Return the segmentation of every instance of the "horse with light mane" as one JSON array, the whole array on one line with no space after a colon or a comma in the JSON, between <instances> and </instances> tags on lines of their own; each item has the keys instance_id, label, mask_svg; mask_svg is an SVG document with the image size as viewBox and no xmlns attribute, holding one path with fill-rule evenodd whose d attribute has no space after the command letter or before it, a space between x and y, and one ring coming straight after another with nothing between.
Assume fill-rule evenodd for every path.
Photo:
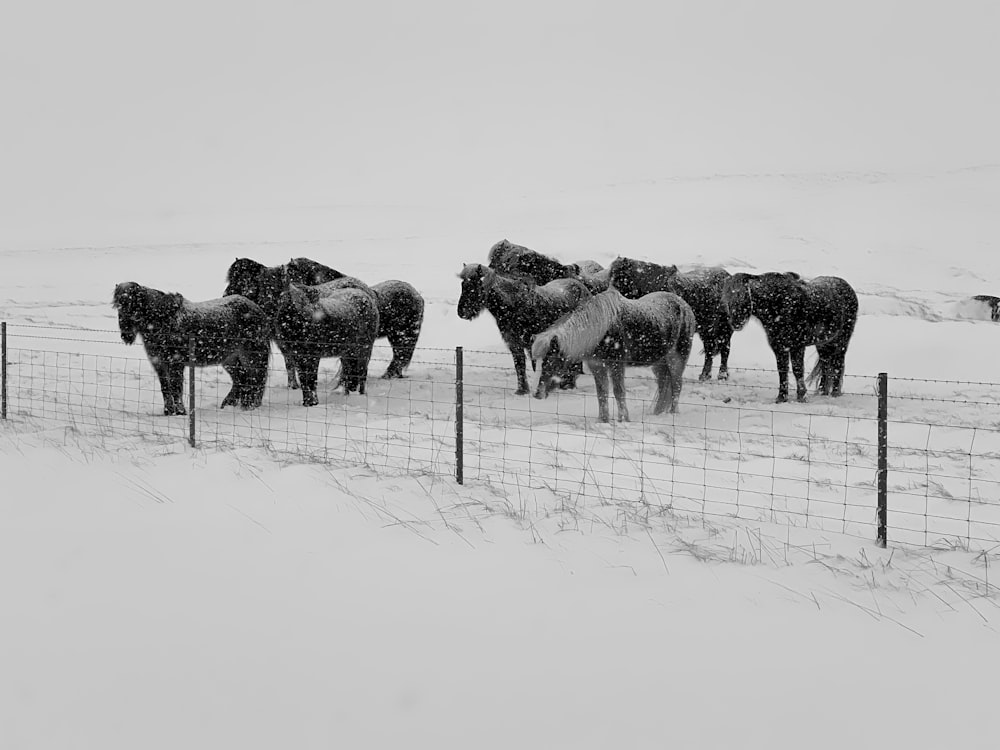
<instances>
[{"instance_id":1,"label":"horse with light mane","mask_svg":"<svg viewBox=\"0 0 1000 750\"><path fill-rule=\"evenodd\" d=\"M559 374L569 363L585 361L594 377L597 393L600 421L609 422L608 397L608 379L610 375L617 404L619 421L629 421L624 380L627 366L652 366L658 389L652 413L676 412L682 385L683 372L690 354L696 324L693 310L680 296L667 292L654 292L636 300L628 299L615 289L609 289L583 302L571 313L535 337L531 352L533 358L543 361L535 397L545 399L556 384Z\"/></svg>"}]
</instances>

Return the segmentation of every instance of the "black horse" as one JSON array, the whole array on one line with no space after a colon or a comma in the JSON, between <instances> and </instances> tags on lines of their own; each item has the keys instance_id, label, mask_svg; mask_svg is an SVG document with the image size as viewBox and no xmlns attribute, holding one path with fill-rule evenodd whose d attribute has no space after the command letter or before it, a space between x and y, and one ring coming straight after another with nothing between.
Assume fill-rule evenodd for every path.
<instances>
[{"instance_id":1,"label":"black horse","mask_svg":"<svg viewBox=\"0 0 1000 750\"><path fill-rule=\"evenodd\" d=\"M227 284L224 295L239 294L259 305L273 322L275 316L278 300L290 282L288 264L268 267L250 258L237 258L227 271ZM342 277L342 273L307 259L302 258L307 265L302 266L296 280L300 283L320 283ZM285 363L288 388L299 388L294 358L278 344Z\"/></svg>"},{"instance_id":2,"label":"black horse","mask_svg":"<svg viewBox=\"0 0 1000 750\"><path fill-rule=\"evenodd\" d=\"M370 287L357 279L309 258L292 258L286 265L269 267L247 258L238 259L231 265L227 275L227 293L239 293L258 303L273 318L278 299L290 283L313 286L337 281L348 287L363 289L374 295L380 311L380 328L378 336L387 338L393 351L393 357L382 378L401 378L412 358L422 325L424 310L424 300L418 291L406 281L389 280ZM298 388L298 382L294 357L282 349L289 388Z\"/></svg>"},{"instance_id":3,"label":"black horse","mask_svg":"<svg viewBox=\"0 0 1000 750\"><path fill-rule=\"evenodd\" d=\"M699 380L711 380L713 361L715 354L720 354L719 380L728 380L728 360L733 329L722 306L722 289L731 274L721 267L698 268L688 272L679 272L676 265L666 266L619 256L610 266L611 284L625 296L634 300L654 291L668 291L679 295L692 307L697 323L697 332L703 344L705 359Z\"/></svg>"},{"instance_id":4,"label":"black horse","mask_svg":"<svg viewBox=\"0 0 1000 750\"><path fill-rule=\"evenodd\" d=\"M246 410L261 405L266 380L270 347L268 318L258 306L244 297L235 295L202 302L189 302L181 294L165 293L130 281L116 285L113 296L113 305L117 310L122 341L130 345L141 335L146 353L159 379L166 416L186 414L182 396L185 366L190 362L190 340L194 339L194 365L222 365L232 378L233 386L220 405L238 404Z\"/></svg>"},{"instance_id":5,"label":"black horse","mask_svg":"<svg viewBox=\"0 0 1000 750\"><path fill-rule=\"evenodd\" d=\"M337 285L337 281L315 286L290 285L279 297L274 322L274 331L281 349L291 355L299 372L304 407L318 404L316 391L320 358L336 356L341 360L341 381L346 395L356 390L361 394L365 393L368 366L379 325L379 312L373 296L369 291Z\"/></svg>"},{"instance_id":6,"label":"black horse","mask_svg":"<svg viewBox=\"0 0 1000 750\"><path fill-rule=\"evenodd\" d=\"M652 413L676 412L685 367L690 354L696 324L693 310L679 295L666 292L651 293L636 300L627 299L614 288L582 302L576 309L536 336L532 348L532 358L543 360L535 397L546 398L558 379L558 374L571 362L586 361L595 381L601 421L609 422L608 399L608 378L610 373L620 421L629 421L624 380L626 366L651 366L656 377L657 395Z\"/></svg>"},{"instance_id":7,"label":"black horse","mask_svg":"<svg viewBox=\"0 0 1000 750\"><path fill-rule=\"evenodd\" d=\"M521 275L530 276L537 284L541 286L558 279L577 278L580 272L578 264L564 264L555 259L537 252L526 247L514 244L505 239L494 245L489 252L488 267L506 276Z\"/></svg>"},{"instance_id":8,"label":"black horse","mask_svg":"<svg viewBox=\"0 0 1000 750\"><path fill-rule=\"evenodd\" d=\"M737 272L724 286L722 297L729 321L735 331L742 329L751 315L757 317L764 329L770 346L775 355L779 379L778 404L788 400L788 368L790 359L797 386L797 400L806 401L807 388L804 379L804 351L807 346L816 345L819 360L810 377L820 376L818 392L824 395L841 396L845 367L846 352L855 327L859 305L857 295L848 282L839 277L827 276L806 280L793 272L783 273L769 272L758 275Z\"/></svg>"},{"instance_id":9,"label":"black horse","mask_svg":"<svg viewBox=\"0 0 1000 750\"><path fill-rule=\"evenodd\" d=\"M386 337L394 353L382 379L401 378L412 359L422 326L425 305L423 297L410 283L399 280L388 280L369 286L358 279L341 274L306 258L295 258L287 264L289 281L300 283L314 283L309 281L296 282L300 279L312 279L329 276L331 272L340 276L325 279L326 284L333 281L346 287L362 289L370 292L374 295L379 311L379 324L378 338Z\"/></svg>"},{"instance_id":10,"label":"black horse","mask_svg":"<svg viewBox=\"0 0 1000 750\"><path fill-rule=\"evenodd\" d=\"M526 350L530 349L533 337L591 296L585 285L577 279L558 279L541 286L535 284L530 278L505 276L486 266L479 264L466 264L460 273L462 288L457 310L460 318L467 320L475 319L485 308L493 316L502 337L513 357L518 386L516 393L522 395L529 392L526 370ZM563 388L574 388L577 375L582 373L582 368L577 367L564 374Z\"/></svg>"}]
</instances>

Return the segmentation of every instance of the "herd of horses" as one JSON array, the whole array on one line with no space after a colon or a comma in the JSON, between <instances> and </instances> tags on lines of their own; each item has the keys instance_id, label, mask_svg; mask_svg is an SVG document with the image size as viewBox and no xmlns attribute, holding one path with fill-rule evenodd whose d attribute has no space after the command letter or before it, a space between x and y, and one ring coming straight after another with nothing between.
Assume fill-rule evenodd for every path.
<instances>
[{"instance_id":1,"label":"herd of horses","mask_svg":"<svg viewBox=\"0 0 1000 750\"><path fill-rule=\"evenodd\" d=\"M595 382L601 421L609 421L608 378L618 404L618 420L629 420L624 383L625 367L651 367L658 386L653 413L675 412L695 333L701 339L705 357L699 380L711 380L715 356L720 356L718 380L727 380L731 337L754 316L760 321L775 356L779 380L777 403L789 400L788 369L791 364L798 401L806 401L805 348L815 346L819 360L809 379L818 378L820 394L838 396L842 391L846 352L858 317L858 296L845 280L830 275L806 280L795 273L731 274L719 266L682 272L676 267L619 257L606 268L591 260L568 264L503 239L491 248L486 264L470 263L462 267L458 316L469 321L488 310L513 358L518 394L528 394L527 360L541 370L534 396L545 399L554 388L574 388L586 362ZM250 258L237 258L228 269L223 297L198 303L129 281L117 284L113 297L123 341L132 345L139 335L160 383L166 415L185 414L182 393L184 366L222 365L234 385L221 404L251 409L262 404L272 340L283 355L289 388L301 388L303 406L317 405L317 373L321 358L338 357L344 393L364 393L374 341L386 337L394 355L382 378L401 378L413 356L424 318L424 300L418 291L406 281L391 280L371 285L307 258L294 258L284 265L268 267Z\"/></svg>"}]
</instances>

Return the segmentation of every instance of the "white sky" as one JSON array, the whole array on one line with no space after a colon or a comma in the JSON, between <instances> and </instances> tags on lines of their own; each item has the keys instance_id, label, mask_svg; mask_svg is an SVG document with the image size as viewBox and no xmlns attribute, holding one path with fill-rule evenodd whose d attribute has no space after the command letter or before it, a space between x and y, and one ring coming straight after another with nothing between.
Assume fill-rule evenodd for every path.
<instances>
[{"instance_id":1,"label":"white sky","mask_svg":"<svg viewBox=\"0 0 1000 750\"><path fill-rule=\"evenodd\" d=\"M520 2L239 2L99 0L83 2L29 2L5 11L0 40L1 141L0 220L10 227L27 215L57 221L62 217L314 205L352 200L418 202L433 196L516 191L691 173L956 167L1000 161L996 75L1000 67L1000 5L994 2Z\"/></svg>"}]
</instances>

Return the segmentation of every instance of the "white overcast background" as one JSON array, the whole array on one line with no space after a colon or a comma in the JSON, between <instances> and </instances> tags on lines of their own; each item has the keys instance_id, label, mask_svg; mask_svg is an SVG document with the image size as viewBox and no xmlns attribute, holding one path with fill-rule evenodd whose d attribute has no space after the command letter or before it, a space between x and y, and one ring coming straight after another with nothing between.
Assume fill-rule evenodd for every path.
<instances>
[{"instance_id":1,"label":"white overcast background","mask_svg":"<svg viewBox=\"0 0 1000 750\"><path fill-rule=\"evenodd\" d=\"M155 221L193 241L183 216L369 203L464 205L615 180L740 173L946 169L1000 161L996 75L1000 67L1000 6L991 2L440 2L94 2L32 2L6 8L0 38L0 144L0 239L8 243L137 242Z\"/></svg>"}]
</instances>

